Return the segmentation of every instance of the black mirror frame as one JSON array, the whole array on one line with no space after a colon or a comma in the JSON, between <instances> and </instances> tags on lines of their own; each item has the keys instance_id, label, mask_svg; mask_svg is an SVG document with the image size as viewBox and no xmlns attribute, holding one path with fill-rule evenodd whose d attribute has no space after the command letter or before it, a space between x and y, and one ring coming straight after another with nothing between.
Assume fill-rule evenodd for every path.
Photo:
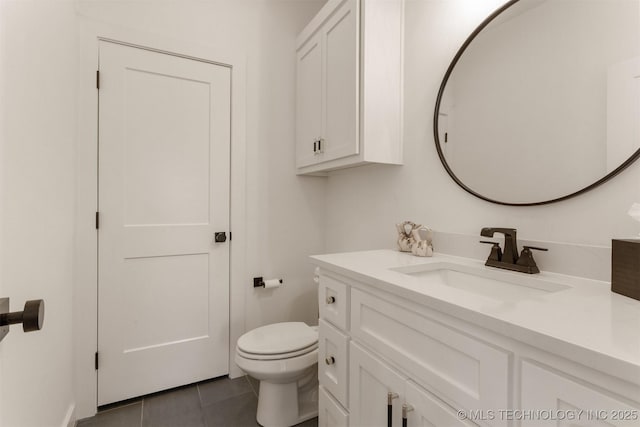
<instances>
[{"instance_id":1,"label":"black mirror frame","mask_svg":"<svg viewBox=\"0 0 640 427\"><path fill-rule=\"evenodd\" d=\"M434 138L438 155L443 166L452 179L463 189L469 193L483 200L496 204L510 206L535 206L548 204L558 202L572 198L587 192L610 180L628 167L640 157L640 148L633 153L628 159L615 169L597 181L577 191L564 196L544 201L519 203L505 202L489 198L482 195L473 190L466 185L456 176L447 163L441 148L438 130L438 123L440 106L446 85L455 66L464 52L477 35L491 22L499 15L512 6L521 0L510 0L487 17L467 38L457 52L449 66L444 76L438 92L434 113L433 124L433 130Z\"/></svg>"}]
</instances>

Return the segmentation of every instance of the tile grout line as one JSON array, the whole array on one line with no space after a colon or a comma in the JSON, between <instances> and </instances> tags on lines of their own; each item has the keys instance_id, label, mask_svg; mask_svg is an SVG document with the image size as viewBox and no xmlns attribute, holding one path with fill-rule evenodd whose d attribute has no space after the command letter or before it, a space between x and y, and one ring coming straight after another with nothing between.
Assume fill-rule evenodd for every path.
<instances>
[{"instance_id":1,"label":"tile grout line","mask_svg":"<svg viewBox=\"0 0 640 427\"><path fill-rule=\"evenodd\" d=\"M199 404L200 408L200 414L203 424L204 427L208 426L208 424L204 411L204 407L202 399L202 397L200 389L200 383L196 383L196 388L198 395Z\"/></svg>"},{"instance_id":2,"label":"tile grout line","mask_svg":"<svg viewBox=\"0 0 640 427\"><path fill-rule=\"evenodd\" d=\"M143 427L144 411L144 403L145 399L144 398L141 400L141 404L140 421L140 427Z\"/></svg>"},{"instance_id":3,"label":"tile grout line","mask_svg":"<svg viewBox=\"0 0 640 427\"><path fill-rule=\"evenodd\" d=\"M202 410L204 407L199 384L196 384L196 388L197 390L200 407Z\"/></svg>"}]
</instances>

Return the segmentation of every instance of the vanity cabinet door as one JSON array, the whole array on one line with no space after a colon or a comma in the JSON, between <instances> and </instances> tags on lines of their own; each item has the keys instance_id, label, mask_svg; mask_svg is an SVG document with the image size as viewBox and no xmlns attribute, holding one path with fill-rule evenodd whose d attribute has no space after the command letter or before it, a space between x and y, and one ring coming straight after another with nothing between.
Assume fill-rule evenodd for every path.
<instances>
[{"instance_id":1,"label":"vanity cabinet door","mask_svg":"<svg viewBox=\"0 0 640 427\"><path fill-rule=\"evenodd\" d=\"M344 407L348 408L347 393L348 388L347 384L348 378L348 345L349 337L336 329L322 319L319 320L319 345L318 356L319 354L318 373L319 383L335 397Z\"/></svg>"},{"instance_id":2,"label":"vanity cabinet door","mask_svg":"<svg viewBox=\"0 0 640 427\"><path fill-rule=\"evenodd\" d=\"M350 413L350 425L366 427L375 426L388 426L388 405L388 393L394 393L398 396L392 400L392 426L397 427L401 426L402 406L404 399L404 390L406 378L388 366L362 347L352 342L350 346L350 387L349 391Z\"/></svg>"},{"instance_id":3,"label":"vanity cabinet door","mask_svg":"<svg viewBox=\"0 0 640 427\"><path fill-rule=\"evenodd\" d=\"M318 417L318 427L349 427L349 415L323 386L319 386Z\"/></svg>"},{"instance_id":4,"label":"vanity cabinet door","mask_svg":"<svg viewBox=\"0 0 640 427\"><path fill-rule=\"evenodd\" d=\"M322 47L320 34L318 33L297 50L296 117L296 162L298 167L309 166L317 161L317 142L320 138L322 133Z\"/></svg>"},{"instance_id":5,"label":"vanity cabinet door","mask_svg":"<svg viewBox=\"0 0 640 427\"><path fill-rule=\"evenodd\" d=\"M406 403L412 406L413 410L407 413L407 427L425 427L429 426L448 427L471 427L476 425L466 420L459 416L458 412L440 400L431 393L423 389L411 381L406 383Z\"/></svg>"},{"instance_id":6,"label":"vanity cabinet door","mask_svg":"<svg viewBox=\"0 0 640 427\"><path fill-rule=\"evenodd\" d=\"M605 393L535 364L524 361L522 365L521 388L521 427L568 425L573 427L610 426L640 426L640 408L632 406Z\"/></svg>"}]
</instances>

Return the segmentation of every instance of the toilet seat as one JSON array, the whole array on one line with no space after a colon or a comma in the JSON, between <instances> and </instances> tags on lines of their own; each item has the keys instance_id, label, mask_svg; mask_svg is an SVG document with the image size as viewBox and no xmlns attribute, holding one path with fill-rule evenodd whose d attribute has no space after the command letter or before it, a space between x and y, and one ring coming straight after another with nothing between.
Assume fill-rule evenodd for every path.
<instances>
[{"instance_id":1,"label":"toilet seat","mask_svg":"<svg viewBox=\"0 0 640 427\"><path fill-rule=\"evenodd\" d=\"M306 354L315 350L319 347L317 342L308 347L298 350L290 352L277 354L258 354L254 353L246 352L242 350L238 347L236 349L237 354L243 357L248 359L259 360L272 360L285 359L300 356Z\"/></svg>"},{"instance_id":2,"label":"toilet seat","mask_svg":"<svg viewBox=\"0 0 640 427\"><path fill-rule=\"evenodd\" d=\"M246 333L239 338L237 342L237 353L243 357L256 360L270 360L290 358L306 354L317 349L318 343L318 334L316 330L301 322L285 322L267 325L260 327Z\"/></svg>"}]
</instances>

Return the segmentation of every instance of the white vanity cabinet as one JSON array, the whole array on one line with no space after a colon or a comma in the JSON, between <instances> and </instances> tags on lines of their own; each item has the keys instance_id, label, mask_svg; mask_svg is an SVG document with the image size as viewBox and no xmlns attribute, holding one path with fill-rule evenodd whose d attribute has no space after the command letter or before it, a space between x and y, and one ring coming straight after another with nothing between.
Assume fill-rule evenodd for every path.
<instances>
[{"instance_id":1,"label":"white vanity cabinet","mask_svg":"<svg viewBox=\"0 0 640 427\"><path fill-rule=\"evenodd\" d=\"M352 341L351 346L350 372L351 396L351 426L402 426L402 408L403 404L407 405L407 426L417 426L467 427L475 425L460 418L454 409L444 403L432 394L392 368L373 354ZM388 424L389 399L391 399L391 425Z\"/></svg>"},{"instance_id":2,"label":"white vanity cabinet","mask_svg":"<svg viewBox=\"0 0 640 427\"><path fill-rule=\"evenodd\" d=\"M421 313L407 310L402 300L389 301L389 297L370 290L363 290L363 285L333 274L319 273L319 380L322 392L328 396L320 400L319 425L330 425L329 418L348 419L350 426L387 426L387 403L389 393L394 393L392 426L402 426L402 404L408 404L413 410L408 413L408 425L463 426L475 425L457 415L457 409L491 409L509 407L509 398L511 354L433 320ZM492 420L484 425L507 425L499 420Z\"/></svg>"},{"instance_id":3,"label":"white vanity cabinet","mask_svg":"<svg viewBox=\"0 0 640 427\"><path fill-rule=\"evenodd\" d=\"M521 368L521 406L531 411L530 416L522 420L522 427L547 426L553 426L558 425L559 418L565 418L565 422L575 427L604 425L602 426L640 426L640 410L623 401L622 398L616 398L592 385L585 385L581 379L573 379L530 361L523 361ZM532 419L538 410L540 419ZM640 398L637 394L636 399Z\"/></svg>"},{"instance_id":4,"label":"white vanity cabinet","mask_svg":"<svg viewBox=\"0 0 640 427\"><path fill-rule=\"evenodd\" d=\"M319 174L327 171L371 162L398 164L402 163L402 146L401 141L403 0L329 0L298 37L296 53L297 69L296 96L296 165L299 174Z\"/></svg>"},{"instance_id":5,"label":"white vanity cabinet","mask_svg":"<svg viewBox=\"0 0 640 427\"><path fill-rule=\"evenodd\" d=\"M319 338L320 426L402 426L402 405L408 405L412 410L407 413L407 426L482 426L486 427L581 426L640 426L640 364L633 362L633 352L627 358L596 362L603 354L592 350L593 338L577 348L575 342L560 342L553 336L547 345L543 335L531 329L513 333L507 323L493 329L481 321L474 322L463 316L464 310L422 297L429 294L429 287L413 287L413 283L390 282L396 276L385 273L396 267L379 254L363 252L361 259L358 255L326 256L337 264L324 261L325 256L313 257L320 264L316 272L319 284ZM633 333L618 343L633 351L635 342L640 341ZM628 309L626 319L634 319L635 308L621 300L621 310ZM600 291L595 288L586 288L583 295L592 300ZM376 256L370 275L366 274L366 257ZM388 424L387 403L391 392L392 424ZM581 297L578 289L574 294L566 293L569 300ZM397 254L389 254L392 261L404 264ZM477 302L480 307L492 307L487 299ZM494 304L500 314L507 306ZM603 291L601 299L610 295ZM551 313L540 311L542 317ZM532 303L528 299L523 308ZM616 337L624 337L619 330Z\"/></svg>"}]
</instances>

